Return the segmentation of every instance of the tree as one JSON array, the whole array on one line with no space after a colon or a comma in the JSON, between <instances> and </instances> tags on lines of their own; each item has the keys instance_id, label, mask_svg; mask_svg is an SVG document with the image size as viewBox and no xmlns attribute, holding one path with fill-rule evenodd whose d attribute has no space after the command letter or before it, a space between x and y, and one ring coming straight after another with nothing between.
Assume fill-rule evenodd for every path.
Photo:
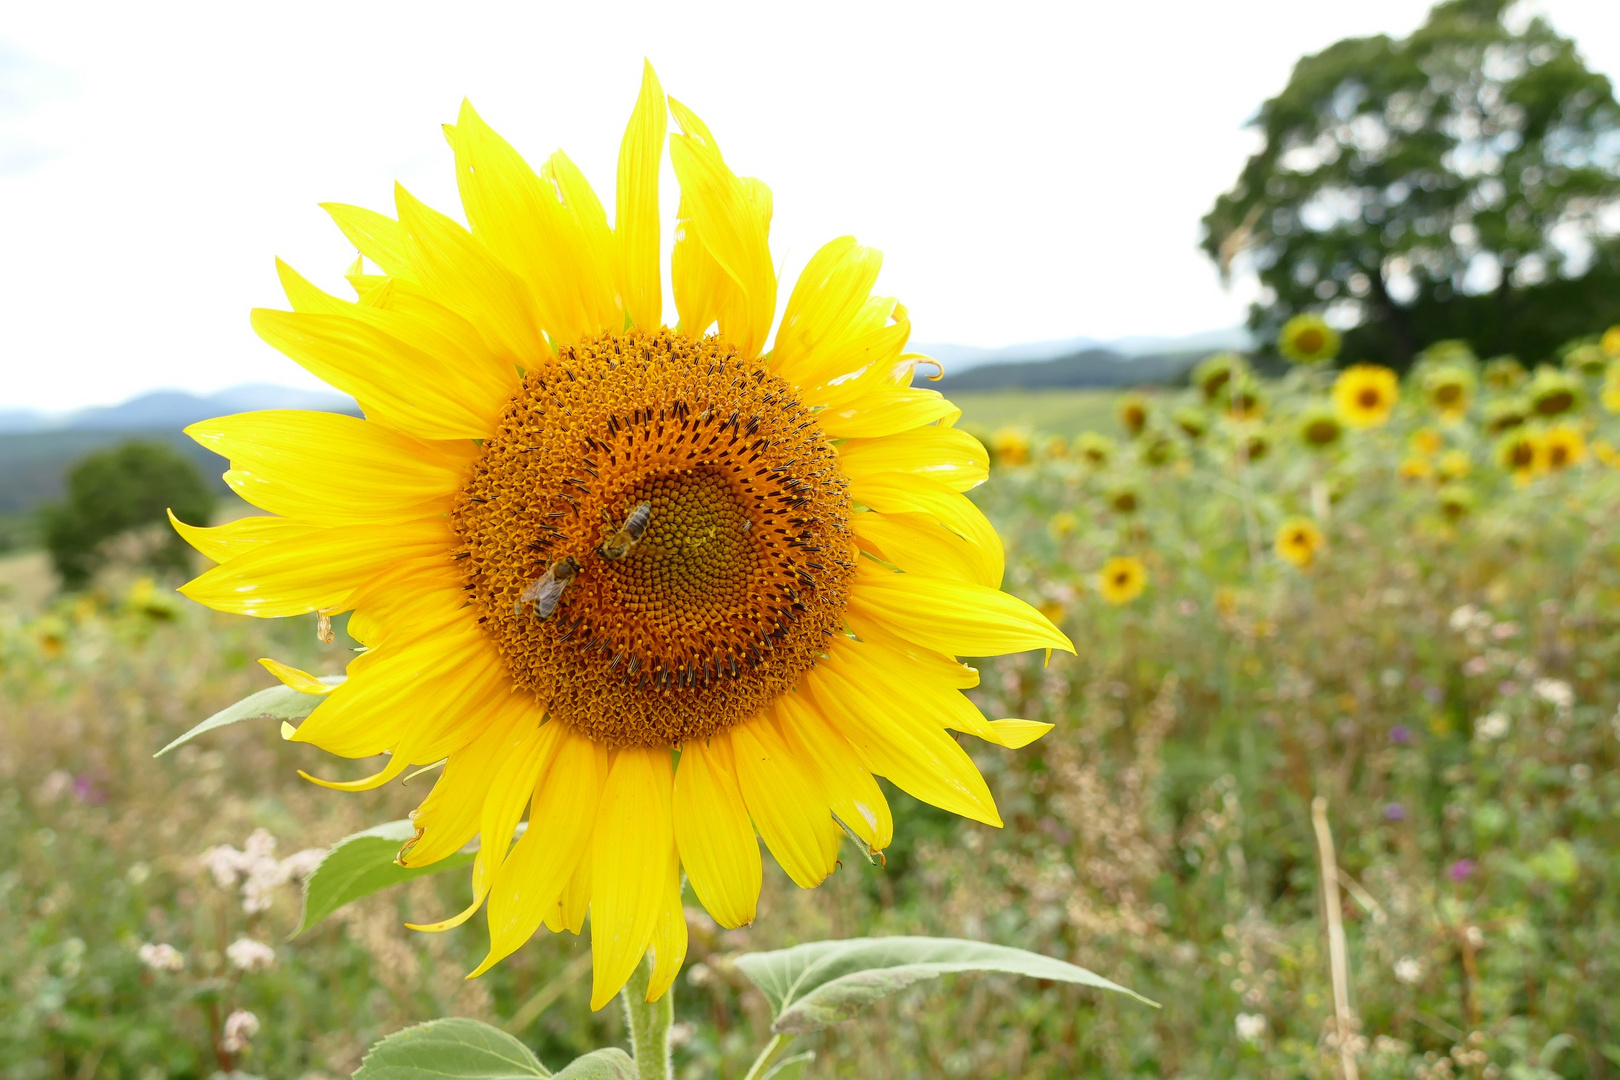
<instances>
[{"instance_id":1,"label":"tree","mask_svg":"<svg viewBox=\"0 0 1620 1080\"><path fill-rule=\"evenodd\" d=\"M1607 78L1589 71L1571 43L1538 17L1520 21L1510 0L1450 0L1433 8L1426 24L1404 40L1380 36L1344 40L1299 61L1285 90L1262 106L1253 124L1265 143L1205 218L1204 248L1226 275L1245 263L1258 275L1262 293L1250 313L1250 326L1265 337L1302 310L1323 310L1348 330L1344 357L1404 364L1422 346L1445 337L1468 340L1481 355L1508 353L1540 360L1562 342L1606 325L1620 315L1620 244L1613 232L1620 203L1620 111Z\"/></svg>"},{"instance_id":2,"label":"tree","mask_svg":"<svg viewBox=\"0 0 1620 1080\"><path fill-rule=\"evenodd\" d=\"M141 561L155 569L186 571L188 548L167 524L167 509L189 523L205 524L212 510L214 498L195 463L163 443L133 441L83 458L69 474L67 499L41 509L46 546L65 588L82 588L107 557L106 544L117 537L147 527L156 527L151 542L139 545Z\"/></svg>"}]
</instances>

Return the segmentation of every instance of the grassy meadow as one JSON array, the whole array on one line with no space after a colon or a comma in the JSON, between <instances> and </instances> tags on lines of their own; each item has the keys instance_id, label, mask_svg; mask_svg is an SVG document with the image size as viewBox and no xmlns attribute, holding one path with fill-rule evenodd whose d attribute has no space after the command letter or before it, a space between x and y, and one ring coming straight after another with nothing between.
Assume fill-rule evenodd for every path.
<instances>
[{"instance_id":1,"label":"grassy meadow","mask_svg":"<svg viewBox=\"0 0 1620 1080\"><path fill-rule=\"evenodd\" d=\"M884 869L851 852L821 890L801 892L768 860L759 920L744 931L719 931L689 896L690 954L675 989L677 1074L740 1079L767 1033L769 1011L728 958L821 937L914 933L974 937L1076 961L1163 1004L1155 1010L1121 997L995 975L919 984L804 1042L819 1055L805 1077L1340 1077L1349 1056L1364 1079L1620 1077L1620 484L1600 369L1530 376L1453 350L1435 352L1406 379L1388 417L1313 447L1301 433L1330 408L1331 372L1297 371L1276 382L1206 368L1191 387L1140 398L1095 392L963 395L963 425L983 433L997 466L975 495L1006 540L1006 588L1040 606L1075 640L1079 654L984 660L974 698L988 714L1052 721L1057 729L1021 752L961 739L986 774L1007 826L999 830L953 818L889 789L898 829ZM589 1013L588 940L544 934L481 980L462 979L485 953L482 916L441 935L404 929L462 908L466 872L429 876L348 907L298 938L300 853L408 812L432 777L352 796L311 786L295 770L348 777L373 770L280 741L270 722L225 728L156 761L152 752L199 719L271 681L253 660L269 654L321 674L340 671L353 642L319 643L313 618L262 622L211 613L132 573L111 573L83 596L50 598L38 554L0 564L0 1071L7 1080L200 1077L231 1071L280 1079L348 1076L374 1039L415 1021L454 1013L506 1026L553 1065L625 1035L617 1006ZM1345 999L1336 1000L1328 911L1342 908ZM1324 883L1318 798L1338 869ZM254 1013L256 1033L225 1030L234 1010ZM1465 387L1461 406L1438 392L1453 374ZM1545 389L1558 379L1571 400L1555 412Z\"/></svg>"}]
</instances>

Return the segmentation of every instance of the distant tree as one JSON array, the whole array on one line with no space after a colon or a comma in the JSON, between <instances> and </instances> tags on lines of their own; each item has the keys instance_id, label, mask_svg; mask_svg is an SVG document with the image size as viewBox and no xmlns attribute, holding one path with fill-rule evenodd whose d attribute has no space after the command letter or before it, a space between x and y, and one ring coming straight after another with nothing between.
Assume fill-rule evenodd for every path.
<instances>
[{"instance_id":1,"label":"distant tree","mask_svg":"<svg viewBox=\"0 0 1620 1080\"><path fill-rule=\"evenodd\" d=\"M184 571L187 566L186 544L168 527L166 510L171 507L181 519L194 524L206 524L215 500L195 463L163 443L133 441L83 458L69 473L66 500L43 508L41 514L46 547L65 588L82 588L106 558L106 545L116 537L148 527L157 527L147 543L137 545L141 560L154 569Z\"/></svg>"},{"instance_id":2,"label":"distant tree","mask_svg":"<svg viewBox=\"0 0 1620 1080\"><path fill-rule=\"evenodd\" d=\"M1297 312L1325 309L1348 325L1344 358L1404 362L1420 347L1439 339L1464 338L1483 356L1510 352L1535 361L1567 339L1599 329L1620 316L1620 245L1614 233L1620 200L1620 113L1608 79L1588 69L1571 43L1538 17L1520 19L1511 0L1452 0L1434 7L1425 25L1402 41L1383 36L1348 39L1299 61L1285 90L1262 106L1253 124L1265 142L1204 220L1204 247L1226 276L1244 258L1258 275L1262 293L1250 313L1250 326L1265 338Z\"/></svg>"}]
</instances>

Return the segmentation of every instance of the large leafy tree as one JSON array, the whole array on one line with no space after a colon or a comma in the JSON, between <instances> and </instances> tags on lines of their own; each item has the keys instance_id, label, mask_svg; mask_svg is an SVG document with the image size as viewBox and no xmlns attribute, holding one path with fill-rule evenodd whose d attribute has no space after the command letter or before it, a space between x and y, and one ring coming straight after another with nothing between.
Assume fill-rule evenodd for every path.
<instances>
[{"instance_id":1,"label":"large leafy tree","mask_svg":"<svg viewBox=\"0 0 1620 1080\"><path fill-rule=\"evenodd\" d=\"M1263 105L1253 123L1265 143L1205 218L1205 248L1226 275L1249 268L1260 277L1260 299L1251 309L1250 326L1265 336L1301 310L1327 310L1348 326L1346 357L1404 363L1419 347L1442 338L1465 338L1483 355L1514 352L1529 361L1620 316L1620 113L1608 79L1588 69L1572 44L1539 18L1518 18L1511 0L1451 0L1434 7L1425 25L1403 40L1380 36L1344 40L1298 62L1286 89Z\"/></svg>"},{"instance_id":2,"label":"large leafy tree","mask_svg":"<svg viewBox=\"0 0 1620 1080\"><path fill-rule=\"evenodd\" d=\"M91 454L75 465L68 477L66 500L41 508L45 544L65 587L83 588L108 557L107 543L136 530L148 530L147 542L133 545L138 560L154 569L184 572L188 566L188 547L167 523L167 513L170 508L187 524L207 524L215 500L196 464L171 447L159 442L132 441L106 451Z\"/></svg>"}]
</instances>

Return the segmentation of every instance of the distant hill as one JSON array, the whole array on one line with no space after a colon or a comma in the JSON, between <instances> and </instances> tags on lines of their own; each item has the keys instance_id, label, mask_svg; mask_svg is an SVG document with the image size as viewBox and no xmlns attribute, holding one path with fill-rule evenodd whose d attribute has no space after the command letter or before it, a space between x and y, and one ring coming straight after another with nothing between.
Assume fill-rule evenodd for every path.
<instances>
[{"instance_id":1,"label":"distant hill","mask_svg":"<svg viewBox=\"0 0 1620 1080\"><path fill-rule=\"evenodd\" d=\"M130 439L149 439L171 444L194 460L208 477L215 480L229 465L182 434L182 428L203 419L240 412L284 408L340 412L359 415L358 406L346 396L264 384L248 384L201 396L178 391L151 392L121 404L56 415L30 410L0 410L0 516L26 515L41 504L61 497L65 477L72 464L89 453Z\"/></svg>"},{"instance_id":2,"label":"distant hill","mask_svg":"<svg viewBox=\"0 0 1620 1080\"><path fill-rule=\"evenodd\" d=\"M1127 356L1108 349L1086 348L1068 355L1042 360L985 364L953 375L948 367L945 379L927 385L946 393L982 390L1077 388L1097 387L1101 388L1170 383L1179 380L1207 352L1201 351L1154 355Z\"/></svg>"},{"instance_id":3,"label":"distant hill","mask_svg":"<svg viewBox=\"0 0 1620 1080\"><path fill-rule=\"evenodd\" d=\"M136 431L179 430L196 421L233 413L269 409L300 409L360 414L353 399L338 393L304 390L269 384L243 384L204 397L181 391L161 390L147 393L118 405L94 407L56 415L34 410L0 410L0 434L52 431Z\"/></svg>"},{"instance_id":4,"label":"distant hill","mask_svg":"<svg viewBox=\"0 0 1620 1080\"><path fill-rule=\"evenodd\" d=\"M1101 351L1131 359L1166 356L1204 355L1223 350L1250 351L1255 343L1251 333L1240 326L1174 337L1140 336L1106 339L1083 337L1021 343L1000 347L967 346L945 343L913 343L912 350L938 359L945 367L948 374L958 374L992 365L1024 364L1072 357L1088 351Z\"/></svg>"}]
</instances>

